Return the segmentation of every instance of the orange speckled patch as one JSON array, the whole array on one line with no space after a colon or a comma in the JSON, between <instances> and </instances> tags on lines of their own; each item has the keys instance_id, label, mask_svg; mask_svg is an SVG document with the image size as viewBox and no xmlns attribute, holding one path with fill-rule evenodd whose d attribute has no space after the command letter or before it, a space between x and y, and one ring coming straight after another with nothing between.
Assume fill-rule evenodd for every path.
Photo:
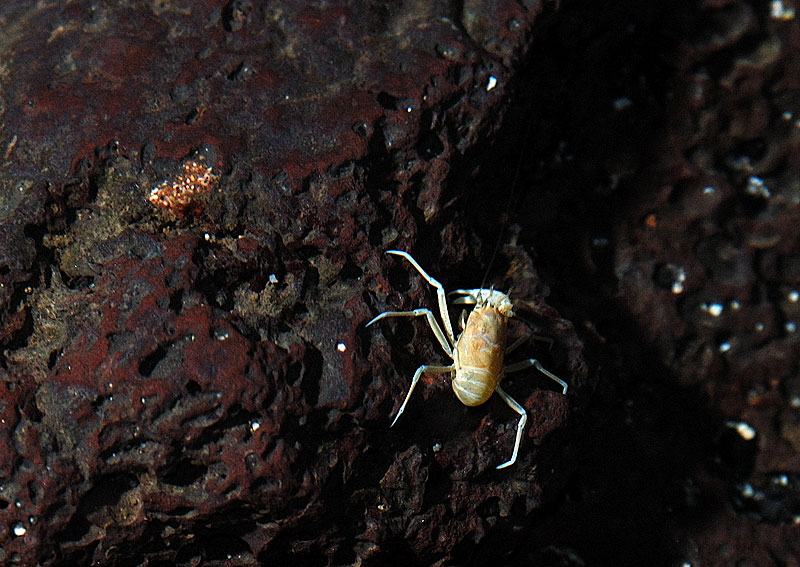
<instances>
[{"instance_id":1,"label":"orange speckled patch","mask_svg":"<svg viewBox=\"0 0 800 567\"><path fill-rule=\"evenodd\" d=\"M181 214L193 200L197 196L208 193L218 182L218 176L212 172L212 168L206 165L200 160L191 160L183 163L182 172L171 181L165 181L152 189L148 197L148 201L155 205L166 208L175 214Z\"/></svg>"}]
</instances>

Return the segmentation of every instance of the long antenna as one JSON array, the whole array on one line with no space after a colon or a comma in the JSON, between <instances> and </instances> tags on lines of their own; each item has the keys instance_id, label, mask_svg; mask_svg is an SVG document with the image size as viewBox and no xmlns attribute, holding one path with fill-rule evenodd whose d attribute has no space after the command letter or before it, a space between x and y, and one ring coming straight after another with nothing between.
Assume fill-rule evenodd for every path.
<instances>
[{"instance_id":1,"label":"long antenna","mask_svg":"<svg viewBox=\"0 0 800 567\"><path fill-rule=\"evenodd\" d=\"M523 139L518 159L516 164L515 171L511 186L503 213L502 221L496 243L489 263L484 276L481 282L480 288L484 288L487 279L497 255L502 242L504 230L507 224L510 209L514 192L519 180L522 162L526 152L533 121L530 115L532 106L528 104L527 111L525 131L523 134Z\"/></svg>"}]
</instances>

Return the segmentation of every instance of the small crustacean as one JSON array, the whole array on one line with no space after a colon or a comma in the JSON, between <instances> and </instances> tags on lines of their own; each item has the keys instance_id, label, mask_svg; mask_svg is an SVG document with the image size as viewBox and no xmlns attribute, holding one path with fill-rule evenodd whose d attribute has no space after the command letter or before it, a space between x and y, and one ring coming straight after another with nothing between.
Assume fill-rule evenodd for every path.
<instances>
[{"instance_id":1,"label":"small crustacean","mask_svg":"<svg viewBox=\"0 0 800 567\"><path fill-rule=\"evenodd\" d=\"M505 355L512 351L529 337L525 335L506 348L508 319L513 316L513 306L507 294L491 289L457 289L450 294L461 296L454 300L454 304L476 305L464 322L464 313L460 319L461 333L456 339L447 306L447 298L442 284L428 274L406 251L390 250L386 253L400 256L408 260L429 284L436 288L440 315L444 326L444 332L430 309L424 308L398 312L392 311L381 313L370 321L367 326L387 317L410 317L425 316L432 331L445 352L454 362L449 365L422 365L416 370L406 397L393 422L392 427L403 412L422 373L454 375L451 386L459 400L467 406L477 406L488 400L495 391L508 405L521 416L517 426L516 440L511 458L496 468L500 469L510 466L516 461L527 416L525 409L502 389L499 384L505 374L533 367L559 384L564 395L567 391L567 384L542 366L535 358L503 366Z\"/></svg>"}]
</instances>

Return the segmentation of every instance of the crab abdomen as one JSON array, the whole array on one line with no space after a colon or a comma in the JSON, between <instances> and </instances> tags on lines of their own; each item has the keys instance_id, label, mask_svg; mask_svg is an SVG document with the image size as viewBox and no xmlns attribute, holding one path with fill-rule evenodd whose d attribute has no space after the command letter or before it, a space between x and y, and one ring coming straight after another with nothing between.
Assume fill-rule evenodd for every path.
<instances>
[{"instance_id":1,"label":"crab abdomen","mask_svg":"<svg viewBox=\"0 0 800 567\"><path fill-rule=\"evenodd\" d=\"M453 390L460 401L468 406L480 405L490 398L502 377L502 370L507 337L507 318L494 307L478 307L471 312L464 329L456 344L454 356L455 360L456 374L452 384Z\"/></svg>"}]
</instances>

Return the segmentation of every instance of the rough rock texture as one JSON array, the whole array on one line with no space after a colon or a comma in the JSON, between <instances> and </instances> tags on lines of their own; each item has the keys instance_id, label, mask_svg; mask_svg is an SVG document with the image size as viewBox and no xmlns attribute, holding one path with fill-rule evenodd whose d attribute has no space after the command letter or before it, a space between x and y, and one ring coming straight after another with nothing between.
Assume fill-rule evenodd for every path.
<instances>
[{"instance_id":1,"label":"rough rock texture","mask_svg":"<svg viewBox=\"0 0 800 567\"><path fill-rule=\"evenodd\" d=\"M0 411L0 562L12 565L172 565L349 564L409 560L426 563L466 560L488 533L508 534L556 493L573 461L567 449L570 402L538 377L509 380L508 388L532 414L518 464L507 472L494 469L511 454L517 417L497 399L474 411L460 406L443 379L426 381L396 429L387 429L417 364L444 359L425 327L406 321L365 329L368 318L388 307L427 305L432 299L428 284L382 253L388 246L409 249L438 233L438 245L420 247L418 259L449 284L475 279L474 270L448 274L447 266L479 264L453 199L460 189L447 183L450 167L467 165L500 125L513 75L530 44L532 25L545 5L528 3L310 3L232 1L221 7L214 2L3 4L3 139L5 154L0 181ZM521 246L508 240L499 256L508 264L497 284L518 289L517 309L554 343L542 360L570 381L578 405L589 376L573 326L544 302L530 256Z\"/></svg>"},{"instance_id":2,"label":"rough rock texture","mask_svg":"<svg viewBox=\"0 0 800 567\"><path fill-rule=\"evenodd\" d=\"M547 124L558 123L561 144L530 176L543 180L516 211L530 220L519 241L536 248L536 267L554 292L548 300L585 332L588 359L601 362L602 381L581 420L588 428L575 450L585 458L546 522L533 530L528 553L514 556L553 564L798 565L800 511L800 466L798 381L800 294L798 225L800 221L800 33L796 3L706 2L626 4L606 10L566 2L531 59L556 63L533 64L531 83L547 86L532 96L532 107L550 109L551 114L534 121L533 131L547 132ZM570 70L568 78L555 74L553 66Z\"/></svg>"},{"instance_id":3,"label":"rough rock texture","mask_svg":"<svg viewBox=\"0 0 800 567\"><path fill-rule=\"evenodd\" d=\"M800 510L800 385L798 371L800 164L800 30L793 3L717 0L674 2L263 2L236 0L228 2L2 3L0 112L0 563L14 565L598 565L797 565ZM503 386L528 409L529 421L517 466L495 471L512 448L516 416L496 397L477 409L460 406L445 379L425 377L397 426L388 428L417 365L447 360L423 321L394 319L363 327L377 312L434 305L431 286L386 248L407 249L449 289L485 285L511 291L520 319L510 327L514 337L530 326L548 342L532 341L513 356L535 356L571 385L566 399L534 372L509 376Z\"/></svg>"}]
</instances>

